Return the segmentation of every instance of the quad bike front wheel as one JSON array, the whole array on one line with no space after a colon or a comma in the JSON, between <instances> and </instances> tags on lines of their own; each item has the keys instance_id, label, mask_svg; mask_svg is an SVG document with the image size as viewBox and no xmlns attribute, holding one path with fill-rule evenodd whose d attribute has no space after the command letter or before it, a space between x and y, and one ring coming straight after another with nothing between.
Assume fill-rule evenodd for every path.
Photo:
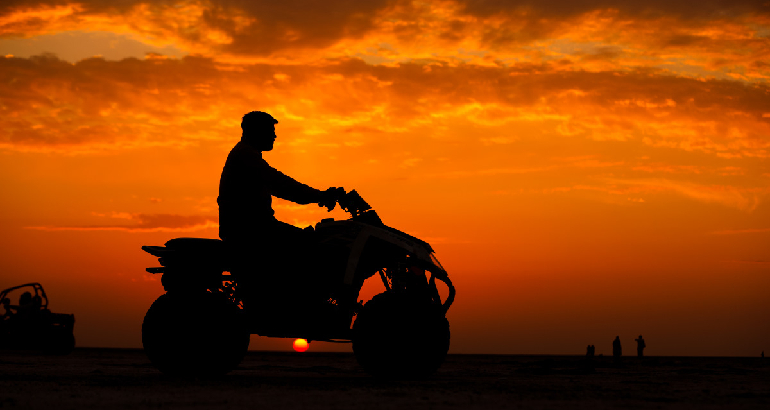
<instances>
[{"instance_id":1,"label":"quad bike front wheel","mask_svg":"<svg viewBox=\"0 0 770 410\"><path fill-rule=\"evenodd\" d=\"M450 339L449 323L440 308L421 298L417 298L386 292L374 297L366 303L357 316L353 326L353 348L356 358L366 372L376 377L391 379L419 379L428 377L436 371L444 361L449 347Z\"/></svg>"},{"instance_id":2,"label":"quad bike front wheel","mask_svg":"<svg viewBox=\"0 0 770 410\"><path fill-rule=\"evenodd\" d=\"M205 377L222 375L234 369L241 361L247 352L249 341L249 335L243 323L237 307L221 295L207 292L190 293L186 292L170 292L159 297L152 305L145 316L142 326L142 340L145 351L151 362L163 373L180 376Z\"/></svg>"}]
</instances>

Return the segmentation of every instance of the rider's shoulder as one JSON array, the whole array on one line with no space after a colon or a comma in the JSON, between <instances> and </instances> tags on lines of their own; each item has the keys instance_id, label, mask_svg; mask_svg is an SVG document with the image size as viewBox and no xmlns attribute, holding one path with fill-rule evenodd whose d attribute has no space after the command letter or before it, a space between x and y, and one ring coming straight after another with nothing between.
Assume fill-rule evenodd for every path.
<instances>
[{"instance_id":1,"label":"rider's shoulder","mask_svg":"<svg viewBox=\"0 0 770 410\"><path fill-rule=\"evenodd\" d=\"M228 160L238 160L240 159L250 161L254 161L265 162L260 151L241 141L233 147L228 156Z\"/></svg>"},{"instance_id":2,"label":"rider's shoulder","mask_svg":"<svg viewBox=\"0 0 770 410\"><path fill-rule=\"evenodd\" d=\"M260 151L255 151L247 147L236 145L231 151L228 156L224 166L225 172L244 173L250 174L255 172L263 174L269 174L275 172L275 169L270 166L262 157Z\"/></svg>"}]
</instances>

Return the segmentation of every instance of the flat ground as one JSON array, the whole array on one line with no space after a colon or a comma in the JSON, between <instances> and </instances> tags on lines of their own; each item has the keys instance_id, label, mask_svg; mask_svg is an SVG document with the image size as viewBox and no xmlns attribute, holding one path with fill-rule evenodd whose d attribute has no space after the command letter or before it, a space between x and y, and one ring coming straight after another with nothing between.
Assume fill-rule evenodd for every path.
<instances>
[{"instance_id":1,"label":"flat ground","mask_svg":"<svg viewBox=\"0 0 770 410\"><path fill-rule=\"evenodd\" d=\"M133 409L156 408L218 408L280 409L284 408L341 409L475 408L484 409L512 408L533 409L570 408L661 408L665 409L770 408L770 360L757 358L650 357L643 360L627 356L621 365L614 366L610 358L597 357L590 363L578 356L529 356L451 355L435 376L425 381L386 382L370 378L358 367L351 353L298 353L250 352L240 367L227 376L213 380L184 380L166 377L153 368L141 350L77 349L71 355L60 357L38 355L26 352L0 352L0 408L63 409L120 408Z\"/></svg>"}]
</instances>

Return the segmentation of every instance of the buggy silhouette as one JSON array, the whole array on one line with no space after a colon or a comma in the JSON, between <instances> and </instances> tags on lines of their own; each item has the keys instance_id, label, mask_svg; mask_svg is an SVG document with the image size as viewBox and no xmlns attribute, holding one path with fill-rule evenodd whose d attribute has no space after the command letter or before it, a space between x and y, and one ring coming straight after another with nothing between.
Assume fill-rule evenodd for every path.
<instances>
[{"instance_id":1,"label":"buggy silhouette","mask_svg":"<svg viewBox=\"0 0 770 410\"><path fill-rule=\"evenodd\" d=\"M47 353L56 354L68 354L75 348L75 340L73 332L75 319L73 314L52 313L48 308L48 298L41 284L37 283L28 283L3 290L0 294L0 302L5 310L0 320L0 348L9 349L24 349L41 350ZM8 296L12 293L21 293L19 304L14 305Z\"/></svg>"}]
</instances>

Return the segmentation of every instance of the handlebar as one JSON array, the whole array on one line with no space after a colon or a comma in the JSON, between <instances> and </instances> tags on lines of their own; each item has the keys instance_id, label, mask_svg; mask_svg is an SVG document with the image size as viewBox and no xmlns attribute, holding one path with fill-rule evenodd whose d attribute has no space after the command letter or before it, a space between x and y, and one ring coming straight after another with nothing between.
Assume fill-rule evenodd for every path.
<instances>
[{"instance_id":1,"label":"handlebar","mask_svg":"<svg viewBox=\"0 0 770 410\"><path fill-rule=\"evenodd\" d=\"M354 190L346 193L344 188L340 187L331 187L324 192L325 198L317 204L321 207L326 207L328 211L332 211L338 202L343 211L350 213L353 218L358 217L364 212L372 209L370 205Z\"/></svg>"},{"instance_id":2,"label":"handlebar","mask_svg":"<svg viewBox=\"0 0 770 410\"><path fill-rule=\"evenodd\" d=\"M345 193L344 188L340 187L332 187L323 192L324 197L318 202L318 207L326 207L327 211L331 212L335 207L339 200Z\"/></svg>"},{"instance_id":3,"label":"handlebar","mask_svg":"<svg viewBox=\"0 0 770 410\"><path fill-rule=\"evenodd\" d=\"M338 202L343 210L349 213L354 217L356 217L360 215L364 212L372 209L370 205L354 190L353 190L345 194L343 189L342 192L344 194L339 197Z\"/></svg>"}]
</instances>

